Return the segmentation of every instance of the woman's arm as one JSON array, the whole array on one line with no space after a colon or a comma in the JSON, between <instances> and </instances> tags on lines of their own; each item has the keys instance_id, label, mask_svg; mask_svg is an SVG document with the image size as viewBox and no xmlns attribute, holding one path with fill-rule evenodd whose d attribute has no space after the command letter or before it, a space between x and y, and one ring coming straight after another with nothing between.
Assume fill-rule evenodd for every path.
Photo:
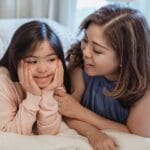
<instances>
[{"instance_id":1,"label":"woman's arm","mask_svg":"<svg viewBox=\"0 0 150 150\"><path fill-rule=\"evenodd\" d=\"M116 144L115 140L103 133L99 130L90 124L82 121L73 119L68 119L67 117L66 121L69 126L74 129L80 134L88 138L89 142L93 148L94 150L99 149L107 149L116 150L116 148L117 144Z\"/></svg>"},{"instance_id":2,"label":"woman's arm","mask_svg":"<svg viewBox=\"0 0 150 150\"><path fill-rule=\"evenodd\" d=\"M92 125L101 130L102 129L114 129L126 132L129 132L128 127L123 124L112 121L100 116L88 109L83 106L79 103L76 102L79 101L80 101L82 96L84 92L85 87L81 69L77 69L73 71L71 75L72 87L73 88L72 93L73 91L72 96L62 91L58 90L54 93L59 96L59 97L55 99L59 99L60 102L61 100L61 106L59 110L63 115L68 117L80 120L88 123Z\"/></svg>"},{"instance_id":3,"label":"woman's arm","mask_svg":"<svg viewBox=\"0 0 150 150\"><path fill-rule=\"evenodd\" d=\"M81 105L77 100L70 95L61 90L57 90L56 93L57 96L56 97L61 104L59 110L61 114L67 117L76 119L90 124L91 125L95 126L96 128L100 130L103 129L113 129L125 132L129 132L129 130L127 126L123 124L113 121L110 120L103 117L99 115L98 115L90 110Z\"/></svg>"},{"instance_id":4,"label":"woman's arm","mask_svg":"<svg viewBox=\"0 0 150 150\"><path fill-rule=\"evenodd\" d=\"M73 94L71 94L76 100L80 102L84 92L85 88L85 86L82 74L82 69L81 68L77 68L70 73L71 85L71 89L72 87L71 92Z\"/></svg>"},{"instance_id":5,"label":"woman's arm","mask_svg":"<svg viewBox=\"0 0 150 150\"><path fill-rule=\"evenodd\" d=\"M58 131L60 126L61 120L61 116L58 111L58 106L57 101L54 99L53 95L53 91L48 91L50 92L43 91L42 99L40 105L40 109L37 116L37 123L38 133L41 134L56 134Z\"/></svg>"},{"instance_id":6,"label":"woman's arm","mask_svg":"<svg viewBox=\"0 0 150 150\"><path fill-rule=\"evenodd\" d=\"M150 90L148 90L144 96L144 97L141 98L132 108L130 112L129 117L127 123L127 125L131 132L138 135L146 137L150 137L150 115L149 117L150 113Z\"/></svg>"}]
</instances>

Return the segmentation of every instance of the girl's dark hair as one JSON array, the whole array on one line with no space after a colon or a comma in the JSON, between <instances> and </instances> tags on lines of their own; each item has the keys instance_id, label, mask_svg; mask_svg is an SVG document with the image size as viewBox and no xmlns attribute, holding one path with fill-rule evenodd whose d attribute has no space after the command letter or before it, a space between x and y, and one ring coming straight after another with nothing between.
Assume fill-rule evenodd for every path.
<instances>
[{"instance_id":1,"label":"girl's dark hair","mask_svg":"<svg viewBox=\"0 0 150 150\"><path fill-rule=\"evenodd\" d=\"M149 58L150 46L150 42L149 38L150 36L150 32L149 27L145 19L138 10L132 9L128 7L123 7L119 5L108 5L99 9L87 17L83 21L80 27L81 31L87 29L91 23L97 24L103 27L105 36L109 45L115 50L120 60L120 73L115 87L113 91L107 91L105 94L113 97L119 100L123 106L127 107L131 106L142 97L143 97L146 91L149 87L150 77ZM82 57L82 52L80 46L80 41L71 47L68 53L67 59L70 63L69 64L70 71L77 67L81 67L83 63Z\"/></svg>"},{"instance_id":2,"label":"girl's dark hair","mask_svg":"<svg viewBox=\"0 0 150 150\"><path fill-rule=\"evenodd\" d=\"M41 42L48 39L49 43L56 53L56 54L61 61L64 69L64 84L66 88L67 92L70 92L70 85L69 74L68 74L65 62L64 54L63 50L62 45L58 37L54 32L46 23L38 21L32 21L28 22L19 27L14 34L4 56L1 58L0 62L0 66L4 66L5 67L9 70L11 78L14 82L18 81L18 77L17 70L19 61L29 52L34 51L35 46Z\"/></svg>"}]
</instances>

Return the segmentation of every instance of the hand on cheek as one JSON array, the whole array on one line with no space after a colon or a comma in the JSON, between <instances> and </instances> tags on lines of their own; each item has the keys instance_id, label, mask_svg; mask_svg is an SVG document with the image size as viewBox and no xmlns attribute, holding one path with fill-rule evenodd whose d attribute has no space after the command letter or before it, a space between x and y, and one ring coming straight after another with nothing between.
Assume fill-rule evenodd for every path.
<instances>
[{"instance_id":1,"label":"hand on cheek","mask_svg":"<svg viewBox=\"0 0 150 150\"><path fill-rule=\"evenodd\" d=\"M52 82L45 88L42 90L49 91L50 91L62 86L63 86L64 71L63 68L62 64L60 60L59 61L58 59L57 64L54 75Z\"/></svg>"},{"instance_id":2,"label":"hand on cheek","mask_svg":"<svg viewBox=\"0 0 150 150\"><path fill-rule=\"evenodd\" d=\"M33 94L34 95L40 96L41 95L41 91L37 84L36 83L33 79L32 74L27 63L25 61L21 60L21 64L20 62L18 69L18 73L19 81L22 86L26 92L29 92Z\"/></svg>"}]
</instances>

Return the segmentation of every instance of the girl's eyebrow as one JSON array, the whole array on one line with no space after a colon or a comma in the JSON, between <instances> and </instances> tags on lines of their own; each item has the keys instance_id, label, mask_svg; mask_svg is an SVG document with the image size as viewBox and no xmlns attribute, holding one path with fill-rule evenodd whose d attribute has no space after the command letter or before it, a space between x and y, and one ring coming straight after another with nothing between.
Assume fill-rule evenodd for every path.
<instances>
[{"instance_id":1,"label":"girl's eyebrow","mask_svg":"<svg viewBox=\"0 0 150 150\"><path fill-rule=\"evenodd\" d=\"M35 58L43 58L53 56L57 55L55 54L57 53L53 53L49 54L43 57L34 55L28 55L24 57L26 58L30 57Z\"/></svg>"}]
</instances>

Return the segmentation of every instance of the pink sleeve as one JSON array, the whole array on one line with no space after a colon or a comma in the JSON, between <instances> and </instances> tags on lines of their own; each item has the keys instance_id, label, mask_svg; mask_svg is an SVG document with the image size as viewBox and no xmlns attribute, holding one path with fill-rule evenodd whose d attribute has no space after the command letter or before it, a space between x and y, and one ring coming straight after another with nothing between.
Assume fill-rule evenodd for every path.
<instances>
[{"instance_id":1,"label":"pink sleeve","mask_svg":"<svg viewBox=\"0 0 150 150\"><path fill-rule=\"evenodd\" d=\"M44 92L42 98L42 99L40 103L40 109L38 113L37 119L37 123L38 133L41 134L56 134L58 131L60 127L61 121L61 116L58 111L58 106L57 102L54 98L53 95L53 91L49 91L51 92Z\"/></svg>"},{"instance_id":2,"label":"pink sleeve","mask_svg":"<svg viewBox=\"0 0 150 150\"><path fill-rule=\"evenodd\" d=\"M1 82L0 91L0 130L6 132L15 132L15 133L27 135L32 134L32 127L36 119L36 115L38 110L39 110L39 105L41 97L32 95L33 94L28 93L26 99L22 100L20 104L18 103L16 89L15 91L15 87L10 79L6 77L2 78L2 76L0 76L0 84Z\"/></svg>"}]
</instances>

